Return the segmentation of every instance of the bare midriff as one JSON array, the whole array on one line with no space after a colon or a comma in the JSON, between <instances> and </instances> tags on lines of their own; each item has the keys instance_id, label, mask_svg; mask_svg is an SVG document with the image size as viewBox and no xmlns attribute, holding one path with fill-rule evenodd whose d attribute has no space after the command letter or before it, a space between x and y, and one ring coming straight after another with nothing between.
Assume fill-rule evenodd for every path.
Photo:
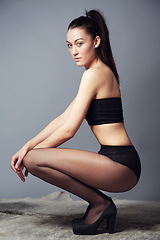
<instances>
[{"instance_id":1,"label":"bare midriff","mask_svg":"<svg viewBox=\"0 0 160 240\"><path fill-rule=\"evenodd\" d=\"M92 131L101 145L107 145L124 146L132 145L132 143L129 138L126 131L125 127L123 123L114 123L110 124L106 124L90 126Z\"/></svg>"}]
</instances>

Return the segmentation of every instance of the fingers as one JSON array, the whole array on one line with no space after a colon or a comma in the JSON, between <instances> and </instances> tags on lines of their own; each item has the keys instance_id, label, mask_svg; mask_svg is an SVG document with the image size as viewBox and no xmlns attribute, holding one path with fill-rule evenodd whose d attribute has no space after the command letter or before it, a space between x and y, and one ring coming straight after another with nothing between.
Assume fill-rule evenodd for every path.
<instances>
[{"instance_id":1,"label":"fingers","mask_svg":"<svg viewBox=\"0 0 160 240\"><path fill-rule=\"evenodd\" d=\"M18 157L17 156L13 156L11 159L11 167L13 170L13 171L17 173L17 170L15 166L18 159L17 160Z\"/></svg>"},{"instance_id":2,"label":"fingers","mask_svg":"<svg viewBox=\"0 0 160 240\"><path fill-rule=\"evenodd\" d=\"M25 176L24 175L23 172L24 166L22 162L23 159L19 156L15 155L11 158L11 167L13 170L19 177L24 183L25 181L25 177L26 176L28 176L28 172L26 169L25 174Z\"/></svg>"},{"instance_id":3,"label":"fingers","mask_svg":"<svg viewBox=\"0 0 160 240\"><path fill-rule=\"evenodd\" d=\"M17 173L18 170L20 170L20 166L22 163L23 158L22 157L18 155L14 155L11 159L11 168Z\"/></svg>"},{"instance_id":4,"label":"fingers","mask_svg":"<svg viewBox=\"0 0 160 240\"><path fill-rule=\"evenodd\" d=\"M23 171L24 167L23 162L19 167L18 171L17 169L17 174L24 183L25 181L25 179L26 173L25 174L24 176ZM26 171L25 169L25 173Z\"/></svg>"},{"instance_id":5,"label":"fingers","mask_svg":"<svg viewBox=\"0 0 160 240\"><path fill-rule=\"evenodd\" d=\"M22 164L22 160L24 160L20 157L22 156L19 156L17 161L15 165L16 170L20 170L20 165Z\"/></svg>"},{"instance_id":6,"label":"fingers","mask_svg":"<svg viewBox=\"0 0 160 240\"><path fill-rule=\"evenodd\" d=\"M28 177L28 170L26 168L25 172L25 176Z\"/></svg>"},{"instance_id":7,"label":"fingers","mask_svg":"<svg viewBox=\"0 0 160 240\"><path fill-rule=\"evenodd\" d=\"M25 181L25 175L26 177L28 175L27 170L24 177L23 171L22 173L24 167L23 163L23 159L25 155L26 155L28 151L28 148L25 144L17 153L12 156L11 161L11 167L16 174L20 177L23 182Z\"/></svg>"},{"instance_id":8,"label":"fingers","mask_svg":"<svg viewBox=\"0 0 160 240\"><path fill-rule=\"evenodd\" d=\"M17 174L23 182L25 182L25 178L23 173L22 170L18 170L17 173Z\"/></svg>"}]
</instances>

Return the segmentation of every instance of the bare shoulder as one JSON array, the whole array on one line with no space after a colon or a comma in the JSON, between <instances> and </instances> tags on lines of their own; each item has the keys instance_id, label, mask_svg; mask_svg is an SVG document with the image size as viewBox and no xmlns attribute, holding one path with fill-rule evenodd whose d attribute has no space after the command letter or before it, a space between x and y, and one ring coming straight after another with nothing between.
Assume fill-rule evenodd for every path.
<instances>
[{"instance_id":1,"label":"bare shoulder","mask_svg":"<svg viewBox=\"0 0 160 240\"><path fill-rule=\"evenodd\" d=\"M95 84L97 85L102 81L102 77L104 74L103 72L102 74L102 69L98 68L92 68L87 70L83 73L82 77L82 81L86 81L86 80L90 82L91 84Z\"/></svg>"},{"instance_id":2,"label":"bare shoulder","mask_svg":"<svg viewBox=\"0 0 160 240\"><path fill-rule=\"evenodd\" d=\"M80 86L79 88L79 92L83 92L85 95L85 92L88 96L90 94L92 97L96 95L98 88L99 85L98 80L98 75L94 69L89 69L85 71L82 76Z\"/></svg>"},{"instance_id":3,"label":"bare shoulder","mask_svg":"<svg viewBox=\"0 0 160 240\"><path fill-rule=\"evenodd\" d=\"M94 79L93 80L97 78L98 76L98 72L96 68L92 68L87 70L83 73L82 79L92 79L90 80Z\"/></svg>"},{"instance_id":4,"label":"bare shoulder","mask_svg":"<svg viewBox=\"0 0 160 240\"><path fill-rule=\"evenodd\" d=\"M96 71L94 70L96 69L90 69L86 70L83 74L81 80L81 84L79 85L86 86L88 88L92 88L92 89L97 87L98 85L98 75Z\"/></svg>"},{"instance_id":5,"label":"bare shoulder","mask_svg":"<svg viewBox=\"0 0 160 240\"><path fill-rule=\"evenodd\" d=\"M82 81L88 80L91 84L96 84L94 85L100 86L104 84L109 86L113 84L114 75L110 68L107 66L105 65L101 67L93 68L89 69L84 72L82 77Z\"/></svg>"},{"instance_id":6,"label":"bare shoulder","mask_svg":"<svg viewBox=\"0 0 160 240\"><path fill-rule=\"evenodd\" d=\"M85 83L83 84L87 84L89 89L90 88L93 89L94 87L95 93L95 97L98 98L112 97L119 96L121 95L118 83L112 71L109 67L104 64L99 67L89 69L85 71L82 77L82 82L84 81Z\"/></svg>"}]
</instances>

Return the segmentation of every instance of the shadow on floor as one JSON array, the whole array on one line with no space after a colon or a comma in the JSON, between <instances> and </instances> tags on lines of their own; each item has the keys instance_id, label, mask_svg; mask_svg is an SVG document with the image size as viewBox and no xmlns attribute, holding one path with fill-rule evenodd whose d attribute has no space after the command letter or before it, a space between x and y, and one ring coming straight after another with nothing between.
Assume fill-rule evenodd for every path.
<instances>
[{"instance_id":1,"label":"shadow on floor","mask_svg":"<svg viewBox=\"0 0 160 240\"><path fill-rule=\"evenodd\" d=\"M157 209L153 210L152 211L148 209L148 212L145 206L144 209L141 205L141 204L136 206L136 211L135 208L128 208L128 206L124 207L118 209L118 211L115 229L115 233L126 231L141 230L145 231L150 230L154 230L159 223L160 225L160 214L157 214ZM41 219L36 223L39 225L48 224L53 226L55 224L61 227L70 228L71 228L72 224L72 220L76 218L80 218L83 216L83 212L82 214L74 214L66 216L66 215L52 215L46 219ZM98 234L107 233L107 229L106 228L107 224L105 220L101 225L99 229Z\"/></svg>"}]
</instances>

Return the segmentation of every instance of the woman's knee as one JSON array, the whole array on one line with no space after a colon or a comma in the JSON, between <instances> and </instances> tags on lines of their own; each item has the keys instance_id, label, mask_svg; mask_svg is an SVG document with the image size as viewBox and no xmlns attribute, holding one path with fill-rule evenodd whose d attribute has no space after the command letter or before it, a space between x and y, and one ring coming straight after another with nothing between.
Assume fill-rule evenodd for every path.
<instances>
[{"instance_id":1,"label":"woman's knee","mask_svg":"<svg viewBox=\"0 0 160 240\"><path fill-rule=\"evenodd\" d=\"M26 155L23 160L24 167L30 172L31 172L36 168L36 164L34 150L30 150L32 151L29 151Z\"/></svg>"}]
</instances>

